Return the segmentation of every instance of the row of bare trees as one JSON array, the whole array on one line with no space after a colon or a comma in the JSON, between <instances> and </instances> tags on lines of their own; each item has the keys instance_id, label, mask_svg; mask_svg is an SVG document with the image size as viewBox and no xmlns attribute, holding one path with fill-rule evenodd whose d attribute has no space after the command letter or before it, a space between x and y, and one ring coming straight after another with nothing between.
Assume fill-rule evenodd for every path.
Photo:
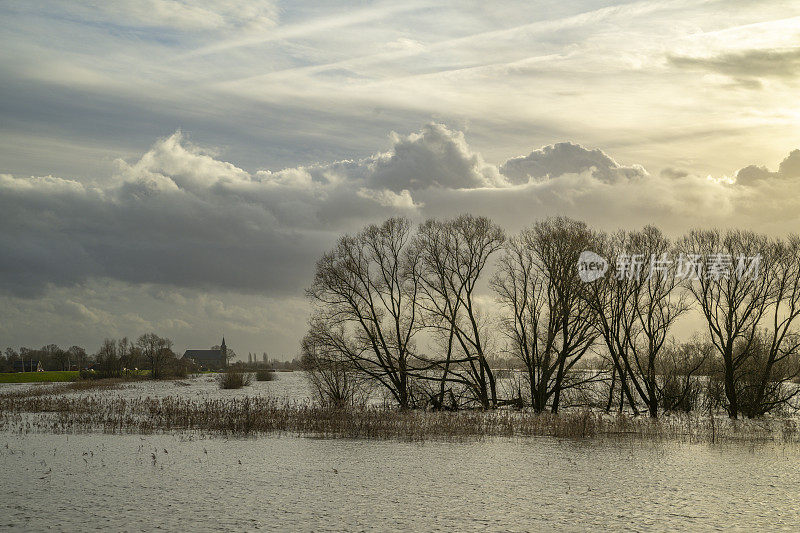
<instances>
[{"instance_id":1,"label":"row of bare trees","mask_svg":"<svg viewBox=\"0 0 800 533\"><path fill-rule=\"evenodd\" d=\"M90 367L94 369L96 377L119 377L136 369L148 369L153 379L184 373L176 354L172 351L173 341L153 333L146 333L133 340L124 337L118 340L112 339L105 339L96 354L90 356L82 347L74 346L65 351L54 344L47 345L38 350L33 350L23 347L18 351L10 347L6 349L4 358L0 359L0 370L13 371L15 361L27 362L34 361L39 362L44 370L85 370ZM27 368L32 368L28 363Z\"/></svg>"},{"instance_id":2,"label":"row of bare trees","mask_svg":"<svg viewBox=\"0 0 800 533\"><path fill-rule=\"evenodd\" d=\"M184 374L185 370L179 369L180 365L176 354L172 351L173 341L153 333L142 334L135 342L129 341L126 336L118 340L110 339L104 340L95 358L99 373L104 377L120 377L124 373L138 367L150 370L150 377L157 379L176 374L176 368L179 374Z\"/></svg>"},{"instance_id":3,"label":"row of bare trees","mask_svg":"<svg viewBox=\"0 0 800 533\"><path fill-rule=\"evenodd\" d=\"M449 220L430 220L416 227L407 219L393 218L343 238L319 260L309 294L315 309L302 345L305 364L321 397L334 404L347 403L365 383L383 388L399 407L456 408L467 405L489 408L526 402L536 411L558 411L571 391L605 388L607 410L614 404L656 417L660 410L673 410L688 405L700 379L723 385L721 404L731 417L760 415L789 403L798 391L789 383L797 377L800 337L793 327L800 312L800 239L794 235L782 241L743 231L694 231L674 242L652 225L638 231L600 232L578 221L560 217L541 221L511 237L487 218L465 215ZM593 251L619 268L587 283L578 276L578 263L584 251ZM674 340L675 323L694 309L705 330L703 340L680 344ZM498 358L513 356L524 379L524 387L500 386ZM677 258L723 258L711 267L688 261L675 265Z\"/></svg>"},{"instance_id":4,"label":"row of bare trees","mask_svg":"<svg viewBox=\"0 0 800 533\"><path fill-rule=\"evenodd\" d=\"M0 372L13 372L15 362L21 363L23 367L30 368L31 364L38 362L45 368L55 370L68 370L72 368L83 368L87 363L89 359L85 349L76 345L64 350L55 344L49 344L37 349L22 347L18 350L12 347L7 347L4 354L0 354Z\"/></svg>"}]
</instances>

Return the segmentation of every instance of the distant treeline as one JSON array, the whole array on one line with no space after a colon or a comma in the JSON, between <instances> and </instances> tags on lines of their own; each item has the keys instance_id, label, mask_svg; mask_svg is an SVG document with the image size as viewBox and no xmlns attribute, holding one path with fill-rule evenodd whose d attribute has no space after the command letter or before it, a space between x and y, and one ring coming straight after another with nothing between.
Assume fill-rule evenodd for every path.
<instances>
[{"instance_id":1,"label":"distant treeline","mask_svg":"<svg viewBox=\"0 0 800 533\"><path fill-rule=\"evenodd\" d=\"M279 360L275 358L269 358L267 352L262 352L260 357L255 353L248 353L248 357L247 361L234 361L230 364L233 366L240 366L244 368L270 368L276 370L299 370L301 367L301 360L298 358L294 358L290 360Z\"/></svg>"},{"instance_id":2,"label":"distant treeline","mask_svg":"<svg viewBox=\"0 0 800 533\"><path fill-rule=\"evenodd\" d=\"M146 333L134 340L130 340L126 337L119 339L106 339L96 353L89 355L83 347L75 346L68 349L63 349L54 344L47 345L39 349L22 348L18 351L11 347L7 348L0 361L0 371L11 372L18 370L20 365L27 370L31 370L31 362L40 364L43 370L67 370L92 371L88 376L99 377L122 377L144 369L154 379L184 375L192 369L172 351L173 341L153 333Z\"/></svg>"},{"instance_id":3,"label":"distant treeline","mask_svg":"<svg viewBox=\"0 0 800 533\"><path fill-rule=\"evenodd\" d=\"M322 402L342 405L356 402L366 388L380 388L401 408L455 409L472 406L487 409L509 404L556 412L570 399L601 391L603 408L648 412L653 418L663 411L690 410L703 406L725 409L731 417L752 417L791 406L798 390L800 340L795 323L800 311L800 238L773 239L750 231L696 230L674 241L651 225L637 231L602 232L569 218L549 218L511 236L487 218L467 215L448 220L430 220L418 226L398 217L344 237L318 261L313 283L307 292L315 309L302 345L304 365ZM677 321L691 310L697 311L704 328L690 338L676 339L672 332ZM499 359L513 359L524 372L503 372Z\"/></svg>"},{"instance_id":4,"label":"distant treeline","mask_svg":"<svg viewBox=\"0 0 800 533\"><path fill-rule=\"evenodd\" d=\"M38 349L23 347L18 350L9 346L0 356L0 372L12 372L24 369L27 371L36 370L37 362L43 370L92 370L93 376L110 377L121 377L134 371L145 370L154 378L171 377L199 370L188 361L184 361L172 350L173 340L148 332L134 340L125 337L118 339L105 339L96 353L88 353L83 347L75 346L65 349L55 344L50 344ZM248 354L249 362L231 361L237 357L233 349L227 348L227 357L231 367L246 368L266 367L276 370L299 370L302 362L297 358L290 361L281 361L268 358L265 351L260 361L252 354ZM220 349L219 345L211 349Z\"/></svg>"},{"instance_id":5,"label":"distant treeline","mask_svg":"<svg viewBox=\"0 0 800 533\"><path fill-rule=\"evenodd\" d=\"M93 359L82 346L74 346L64 349L54 344L50 344L37 349L23 347L18 350L8 346L0 358L0 372L11 372L19 368L19 363L25 363L25 369L29 368L30 362L41 364L44 370L79 370L86 367Z\"/></svg>"}]
</instances>

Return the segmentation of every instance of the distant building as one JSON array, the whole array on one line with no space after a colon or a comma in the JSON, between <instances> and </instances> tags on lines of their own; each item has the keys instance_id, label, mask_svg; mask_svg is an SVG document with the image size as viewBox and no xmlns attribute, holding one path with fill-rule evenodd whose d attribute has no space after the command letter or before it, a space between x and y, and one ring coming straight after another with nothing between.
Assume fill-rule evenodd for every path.
<instances>
[{"instance_id":1,"label":"distant building","mask_svg":"<svg viewBox=\"0 0 800 533\"><path fill-rule=\"evenodd\" d=\"M199 350L186 350L183 356L183 360L189 360L202 367L210 369L216 369L226 366L227 360L227 349L225 340L223 336L221 345L219 349Z\"/></svg>"}]
</instances>

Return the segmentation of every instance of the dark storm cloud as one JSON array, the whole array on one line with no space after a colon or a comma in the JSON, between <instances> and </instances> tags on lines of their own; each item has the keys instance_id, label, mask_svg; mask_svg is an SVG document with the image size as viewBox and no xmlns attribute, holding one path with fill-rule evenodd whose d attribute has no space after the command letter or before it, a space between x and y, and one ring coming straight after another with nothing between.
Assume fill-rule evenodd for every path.
<instances>
[{"instance_id":1,"label":"dark storm cloud","mask_svg":"<svg viewBox=\"0 0 800 533\"><path fill-rule=\"evenodd\" d=\"M47 286L70 286L101 278L134 285L151 284L206 290L216 289L277 296L300 294L311 278L315 260L341 234L395 214L415 219L451 216L465 211L490 216L512 231L548 215L564 214L609 227L653 222L679 230L686 224L708 221L724 224L759 217L768 202L773 213L783 213L786 225L796 220L800 151L791 152L775 173L753 167L739 171L738 184L671 170L654 177L637 165L623 166L601 151L566 142L542 148L499 166L489 164L465 142L463 133L432 123L409 135L393 134L391 150L365 158L250 173L188 142L180 132L161 140L135 162L117 161L118 171L100 186L50 176L26 178L0 174L0 275L0 290L19 296L39 296ZM782 177L783 194L759 173Z\"/></svg>"},{"instance_id":2,"label":"dark storm cloud","mask_svg":"<svg viewBox=\"0 0 800 533\"><path fill-rule=\"evenodd\" d=\"M96 277L118 279L133 283L150 282L200 288L223 287L281 294L302 283L314 258L312 250L323 246L324 238L311 232L301 234L277 225L266 211L251 208L246 204L203 198L184 190L159 189L151 183L125 183L120 187L104 190L83 187L75 183L51 178L22 180L6 177L0 178L0 205L4 230L0 238L4 252L0 257L1 288L14 294L35 295L48 284L71 285Z\"/></svg>"}]
</instances>

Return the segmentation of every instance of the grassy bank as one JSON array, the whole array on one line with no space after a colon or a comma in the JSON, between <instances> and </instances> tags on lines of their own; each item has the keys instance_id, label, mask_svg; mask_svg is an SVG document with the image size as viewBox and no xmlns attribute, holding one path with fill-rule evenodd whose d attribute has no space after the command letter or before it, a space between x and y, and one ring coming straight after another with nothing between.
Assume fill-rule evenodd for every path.
<instances>
[{"instance_id":1,"label":"grassy bank","mask_svg":"<svg viewBox=\"0 0 800 533\"><path fill-rule=\"evenodd\" d=\"M0 373L0 383L23 383L46 382L66 382L78 380L79 371L46 371L44 372L30 372L8 373Z\"/></svg>"},{"instance_id":2,"label":"grassy bank","mask_svg":"<svg viewBox=\"0 0 800 533\"><path fill-rule=\"evenodd\" d=\"M218 400L196 400L177 397L128 399L95 395L91 396L0 394L0 425L11 430L56 432L99 431L114 433L146 433L177 430L189 430L212 434L231 435L283 434L332 438L424 440L464 440L488 437L551 437L577 439L605 438L610 439L676 440L686 442L767 442L800 443L797 425L794 420L733 421L701 415L675 415L655 420L644 417L605 414L587 410L539 414L506 410L446 412L411 411L377 408L367 408L342 410L286 403L268 398L242 398ZM38 413L33 418L26 413Z\"/></svg>"}]
</instances>

